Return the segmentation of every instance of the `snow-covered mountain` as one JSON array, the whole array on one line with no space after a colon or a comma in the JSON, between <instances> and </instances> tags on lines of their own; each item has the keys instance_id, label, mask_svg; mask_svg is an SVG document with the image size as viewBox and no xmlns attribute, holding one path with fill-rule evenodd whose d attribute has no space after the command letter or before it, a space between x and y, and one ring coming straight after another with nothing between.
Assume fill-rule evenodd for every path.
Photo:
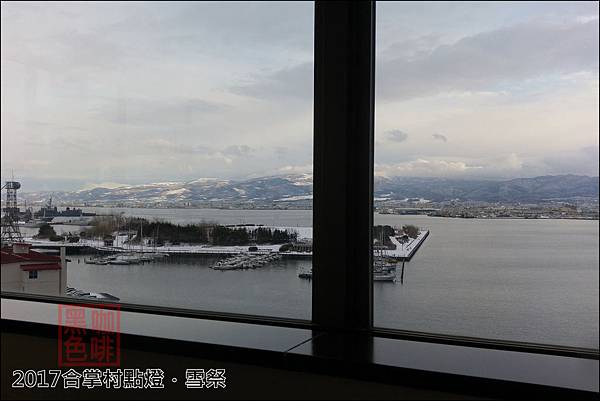
<instances>
[{"instance_id":1,"label":"snow-covered mountain","mask_svg":"<svg viewBox=\"0 0 600 401\"><path fill-rule=\"evenodd\" d=\"M271 176L242 180L229 180L205 178L184 182L165 182L109 188L100 187L72 192L54 192L20 193L20 198L26 200L30 204L40 204L46 202L51 195L55 204L144 205L148 206L191 205L231 205L242 204L262 206L289 204L310 206L312 202L313 178L311 174L294 174L290 175ZM498 181L488 180L470 180L435 178L393 177L375 177L375 196L376 200L415 198L422 198L434 201L445 201L453 199L496 202L535 202L550 199L591 198L597 199L599 191L598 177L592 177L572 175L559 175Z\"/></svg>"},{"instance_id":2,"label":"snow-covered mountain","mask_svg":"<svg viewBox=\"0 0 600 401\"><path fill-rule=\"evenodd\" d=\"M312 174L295 174L293 175L263 177L239 181L210 178L205 178L184 182L164 182L108 188L101 187L71 192L48 192L22 193L21 197L32 204L45 202L51 195L54 203L91 204L126 204L133 205L140 204L153 205L219 203L227 204L232 203L253 203L262 205L280 202L287 202L310 201L312 197Z\"/></svg>"}]
</instances>

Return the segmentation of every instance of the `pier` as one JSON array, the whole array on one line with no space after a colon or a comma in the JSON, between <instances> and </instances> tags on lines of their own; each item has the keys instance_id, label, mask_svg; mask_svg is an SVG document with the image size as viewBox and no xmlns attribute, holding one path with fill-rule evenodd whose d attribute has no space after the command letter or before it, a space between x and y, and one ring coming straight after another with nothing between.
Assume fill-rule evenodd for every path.
<instances>
[{"instance_id":1,"label":"pier","mask_svg":"<svg viewBox=\"0 0 600 401\"><path fill-rule=\"evenodd\" d=\"M27 242L31 243L33 248L44 249L58 249L64 246L69 254L98 253L105 253L110 254L121 253L125 254L134 252L140 254L166 253L170 255L189 255L222 256L251 255L261 255L276 253L283 257L298 258L312 258L312 252L289 251L279 252L281 244L254 246L217 246L204 244L200 245L176 245L155 247L147 245L143 246L138 245L129 247L125 246L107 246L100 240L82 240L76 243L65 241L56 241L27 239ZM417 237L404 244L391 235L390 240L397 248L385 250L386 256L401 261L410 261L429 235L429 230L422 230Z\"/></svg>"},{"instance_id":2,"label":"pier","mask_svg":"<svg viewBox=\"0 0 600 401\"><path fill-rule=\"evenodd\" d=\"M255 254L239 255L220 260L212 266L212 269L217 270L231 270L252 269L259 268L274 261L279 260L282 256L278 253L273 252L269 254Z\"/></svg>"},{"instance_id":3,"label":"pier","mask_svg":"<svg viewBox=\"0 0 600 401\"><path fill-rule=\"evenodd\" d=\"M425 240L429 235L429 230L421 230L418 236L407 243L403 244L396 239L395 237L391 236L389 237L391 241L397 248L393 250L385 250L386 255L395 259L402 261L410 261L412 257L413 257Z\"/></svg>"},{"instance_id":4,"label":"pier","mask_svg":"<svg viewBox=\"0 0 600 401\"><path fill-rule=\"evenodd\" d=\"M64 246L69 254L97 253L116 254L130 254L128 253L144 254L165 253L171 255L189 255L222 256L229 256L249 254L250 255L262 255L275 253L286 254L285 252L279 252L280 244L272 245L250 246L224 246L202 245L179 245L155 247L153 246L134 246L130 247L110 246L105 246L101 240L84 240L77 243L63 242L59 242L44 240L27 239L27 242L31 244L33 248L42 249L48 249L57 250ZM303 253L304 256L312 257L312 253Z\"/></svg>"}]
</instances>

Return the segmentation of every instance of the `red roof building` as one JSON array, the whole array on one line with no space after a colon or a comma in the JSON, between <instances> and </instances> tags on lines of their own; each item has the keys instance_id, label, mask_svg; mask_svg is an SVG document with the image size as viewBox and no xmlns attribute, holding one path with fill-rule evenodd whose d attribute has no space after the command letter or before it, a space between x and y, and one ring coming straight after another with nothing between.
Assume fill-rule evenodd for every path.
<instances>
[{"instance_id":1,"label":"red roof building","mask_svg":"<svg viewBox=\"0 0 600 401\"><path fill-rule=\"evenodd\" d=\"M0 249L1 275L1 283L2 291L34 293L48 295L60 295L65 293L66 289L66 262L64 256L64 251L61 251L61 257L47 254L31 250L29 244L21 243L15 243L11 247L5 246Z\"/></svg>"}]
</instances>

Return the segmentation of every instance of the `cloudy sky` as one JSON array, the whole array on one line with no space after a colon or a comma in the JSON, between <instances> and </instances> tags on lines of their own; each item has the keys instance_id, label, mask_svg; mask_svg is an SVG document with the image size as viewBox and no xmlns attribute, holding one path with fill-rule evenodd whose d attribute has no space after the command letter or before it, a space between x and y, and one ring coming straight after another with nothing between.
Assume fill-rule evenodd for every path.
<instances>
[{"instance_id":1,"label":"cloudy sky","mask_svg":"<svg viewBox=\"0 0 600 401\"><path fill-rule=\"evenodd\" d=\"M2 178L10 177L11 171L31 189L75 189L97 185L189 180L205 177L246 178L255 176L312 171L313 4L308 3L124 3L96 4L2 3L1 52L1 126ZM548 174L598 174L599 84L598 3L384 3L378 3L377 49L376 174L389 175L507 178Z\"/></svg>"}]
</instances>

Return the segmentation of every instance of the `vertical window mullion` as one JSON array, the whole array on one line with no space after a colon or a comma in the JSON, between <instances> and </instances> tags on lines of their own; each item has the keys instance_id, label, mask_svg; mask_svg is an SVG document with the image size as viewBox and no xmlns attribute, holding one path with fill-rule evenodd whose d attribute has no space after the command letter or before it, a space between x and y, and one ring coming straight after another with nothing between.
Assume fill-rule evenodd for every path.
<instances>
[{"instance_id":1,"label":"vertical window mullion","mask_svg":"<svg viewBox=\"0 0 600 401\"><path fill-rule=\"evenodd\" d=\"M314 194L313 217L314 225L313 248L313 321L317 326L328 329L369 330L372 326L372 267L374 91L375 2L317 2L315 9L315 37Z\"/></svg>"}]
</instances>

